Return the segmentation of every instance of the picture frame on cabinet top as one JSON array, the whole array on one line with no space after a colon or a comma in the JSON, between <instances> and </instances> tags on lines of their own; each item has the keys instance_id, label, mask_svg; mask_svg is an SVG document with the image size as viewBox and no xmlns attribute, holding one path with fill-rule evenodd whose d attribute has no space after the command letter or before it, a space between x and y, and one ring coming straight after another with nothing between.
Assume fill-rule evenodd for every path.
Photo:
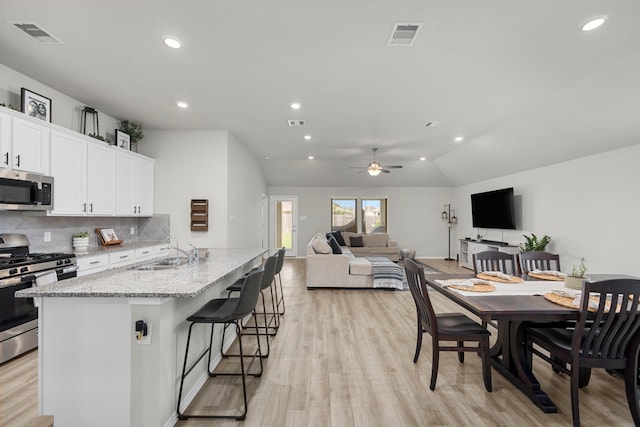
<instances>
[{"instance_id":1,"label":"picture frame on cabinet top","mask_svg":"<svg viewBox=\"0 0 640 427\"><path fill-rule=\"evenodd\" d=\"M116 145L120 148L122 148L126 150L130 150L131 148L131 142L130 135L116 128L115 133Z\"/></svg>"},{"instance_id":2,"label":"picture frame on cabinet top","mask_svg":"<svg viewBox=\"0 0 640 427\"><path fill-rule=\"evenodd\" d=\"M49 98L34 92L25 88L21 88L21 112L29 116L43 120L47 122L51 122L52 100Z\"/></svg>"}]
</instances>

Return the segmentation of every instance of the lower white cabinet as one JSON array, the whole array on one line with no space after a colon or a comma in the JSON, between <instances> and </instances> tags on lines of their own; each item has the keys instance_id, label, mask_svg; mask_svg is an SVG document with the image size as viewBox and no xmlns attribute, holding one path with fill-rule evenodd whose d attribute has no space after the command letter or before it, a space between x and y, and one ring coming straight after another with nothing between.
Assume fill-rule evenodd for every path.
<instances>
[{"instance_id":1,"label":"lower white cabinet","mask_svg":"<svg viewBox=\"0 0 640 427\"><path fill-rule=\"evenodd\" d=\"M78 256L77 261L78 269L77 274L79 277L113 268L124 267L136 263L148 261L152 260L156 258L166 257L170 252L169 244L144 246L133 249L125 249L119 250L109 249L109 252L94 255Z\"/></svg>"},{"instance_id":2,"label":"lower white cabinet","mask_svg":"<svg viewBox=\"0 0 640 427\"><path fill-rule=\"evenodd\" d=\"M459 248L459 265L469 269L473 269L473 254L486 251L498 251L513 254L519 253L519 246L505 245L497 243L472 241L470 240L460 239Z\"/></svg>"},{"instance_id":3,"label":"lower white cabinet","mask_svg":"<svg viewBox=\"0 0 640 427\"><path fill-rule=\"evenodd\" d=\"M135 263L135 252L134 248L129 250L125 250L114 252L109 252L109 267L120 267Z\"/></svg>"},{"instance_id":4,"label":"lower white cabinet","mask_svg":"<svg viewBox=\"0 0 640 427\"><path fill-rule=\"evenodd\" d=\"M78 257L77 260L78 269L77 273L78 277L106 270L109 266L109 255L105 253L105 254L82 256Z\"/></svg>"}]
</instances>

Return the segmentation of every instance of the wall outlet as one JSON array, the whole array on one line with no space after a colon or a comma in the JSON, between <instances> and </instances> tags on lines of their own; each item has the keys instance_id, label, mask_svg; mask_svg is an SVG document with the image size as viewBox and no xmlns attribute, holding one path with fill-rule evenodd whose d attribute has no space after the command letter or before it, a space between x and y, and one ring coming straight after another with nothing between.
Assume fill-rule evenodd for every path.
<instances>
[{"instance_id":1,"label":"wall outlet","mask_svg":"<svg viewBox=\"0 0 640 427\"><path fill-rule=\"evenodd\" d=\"M44 242L50 242L51 240L51 232L47 231L45 231L44 234Z\"/></svg>"},{"instance_id":2,"label":"wall outlet","mask_svg":"<svg viewBox=\"0 0 640 427\"><path fill-rule=\"evenodd\" d=\"M131 227L130 230L130 234L133 235L135 234L135 227Z\"/></svg>"},{"instance_id":3,"label":"wall outlet","mask_svg":"<svg viewBox=\"0 0 640 427\"><path fill-rule=\"evenodd\" d=\"M150 323L147 323L147 334L146 336L142 336L140 339L136 339L137 344L144 345L149 345L151 344L152 326Z\"/></svg>"}]
</instances>

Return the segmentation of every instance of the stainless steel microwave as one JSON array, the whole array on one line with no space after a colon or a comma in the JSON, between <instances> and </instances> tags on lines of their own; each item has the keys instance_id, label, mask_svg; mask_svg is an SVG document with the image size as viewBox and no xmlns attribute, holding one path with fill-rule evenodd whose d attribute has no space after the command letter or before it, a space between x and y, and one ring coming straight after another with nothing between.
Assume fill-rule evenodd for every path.
<instances>
[{"instance_id":1,"label":"stainless steel microwave","mask_svg":"<svg viewBox=\"0 0 640 427\"><path fill-rule=\"evenodd\" d=\"M0 210L49 210L53 209L53 177L32 173L7 169L0 169Z\"/></svg>"}]
</instances>

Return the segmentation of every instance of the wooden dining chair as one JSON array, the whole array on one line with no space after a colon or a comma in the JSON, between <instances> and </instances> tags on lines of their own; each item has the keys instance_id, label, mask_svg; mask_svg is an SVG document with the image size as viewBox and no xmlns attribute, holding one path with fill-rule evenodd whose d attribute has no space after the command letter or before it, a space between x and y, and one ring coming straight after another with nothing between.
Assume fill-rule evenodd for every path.
<instances>
[{"instance_id":1,"label":"wooden dining chair","mask_svg":"<svg viewBox=\"0 0 640 427\"><path fill-rule=\"evenodd\" d=\"M516 261L516 255L497 251L484 251L472 255L474 271L477 274L486 271L498 271L507 274L516 275L520 275L518 264Z\"/></svg>"},{"instance_id":2,"label":"wooden dining chair","mask_svg":"<svg viewBox=\"0 0 640 427\"><path fill-rule=\"evenodd\" d=\"M525 274L533 270L548 270L561 271L559 255L547 252L539 251L530 251L519 254L519 262L521 274Z\"/></svg>"},{"instance_id":3,"label":"wooden dining chair","mask_svg":"<svg viewBox=\"0 0 640 427\"><path fill-rule=\"evenodd\" d=\"M422 342L422 337L425 332L432 336L432 364L430 390L434 390L436 385L440 351L457 351L460 363L464 363L464 352L472 352L477 353L481 356L482 364L482 371L485 388L488 392L492 391L490 363L489 332L480 325L462 313L448 313L436 314L431 303L426 284L423 268L411 259L405 258L404 262L406 275L410 290L415 303L417 315L417 342L413 362L417 362L420 353ZM477 346L465 346L465 342L471 342L478 343ZM455 342L457 345L443 345L443 342Z\"/></svg>"},{"instance_id":4,"label":"wooden dining chair","mask_svg":"<svg viewBox=\"0 0 640 427\"><path fill-rule=\"evenodd\" d=\"M628 404L635 424L640 426L640 415L636 382L638 377L637 358L640 334L640 279L615 279L605 281L586 283L583 288L583 295L590 295L590 298L582 298L578 320L571 328L545 327L539 324L525 329L527 359L532 360L532 353L549 363L556 370L571 376L571 397L573 422L574 426L580 426L579 405L580 369L602 368L610 370L624 370Z\"/></svg>"}]
</instances>

